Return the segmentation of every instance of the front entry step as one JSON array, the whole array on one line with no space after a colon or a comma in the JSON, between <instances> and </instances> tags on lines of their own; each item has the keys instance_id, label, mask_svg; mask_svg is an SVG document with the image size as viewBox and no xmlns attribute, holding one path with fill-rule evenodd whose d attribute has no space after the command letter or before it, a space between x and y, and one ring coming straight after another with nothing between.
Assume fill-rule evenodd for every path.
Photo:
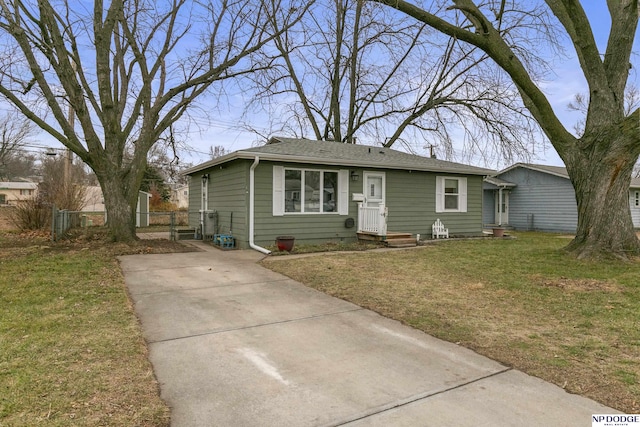
<instances>
[{"instance_id":1,"label":"front entry step","mask_svg":"<svg viewBox=\"0 0 640 427\"><path fill-rule=\"evenodd\" d=\"M384 243L388 247L394 248L413 247L417 246L417 242L411 233L391 232L387 232L387 236L380 236L372 234L364 233L358 233L358 239L361 240L374 241L378 241Z\"/></svg>"},{"instance_id":2,"label":"front entry step","mask_svg":"<svg viewBox=\"0 0 640 427\"><path fill-rule=\"evenodd\" d=\"M400 248L413 247L417 246L416 240L412 238L410 239L397 239L387 240L386 242L386 246L392 248Z\"/></svg>"}]
</instances>

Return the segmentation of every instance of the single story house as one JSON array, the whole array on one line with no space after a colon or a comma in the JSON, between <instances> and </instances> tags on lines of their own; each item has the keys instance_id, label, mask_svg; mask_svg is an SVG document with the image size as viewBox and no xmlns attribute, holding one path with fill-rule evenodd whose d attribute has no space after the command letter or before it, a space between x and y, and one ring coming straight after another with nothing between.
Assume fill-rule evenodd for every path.
<instances>
[{"instance_id":1,"label":"single story house","mask_svg":"<svg viewBox=\"0 0 640 427\"><path fill-rule=\"evenodd\" d=\"M523 163L517 163L485 179L483 200L483 221L486 227L497 225L507 226L520 230L536 230L554 232L576 232L578 219L577 206L574 189L565 167ZM629 202L634 226L640 229L640 179L632 179L629 192Z\"/></svg>"},{"instance_id":2,"label":"single story house","mask_svg":"<svg viewBox=\"0 0 640 427\"><path fill-rule=\"evenodd\" d=\"M309 243L355 241L359 233L385 236L393 232L410 234L415 241L417 234L430 239L432 224L439 218L449 230L450 235L481 235L483 230L482 215L482 187L484 177L495 171L409 154L388 148L323 141L274 137L264 146L241 150L206 162L184 171L189 178L189 225L208 238L218 233L232 235L238 248L253 248L265 252L264 246L273 245L277 236L294 236L297 242Z\"/></svg>"},{"instance_id":3,"label":"single story house","mask_svg":"<svg viewBox=\"0 0 640 427\"><path fill-rule=\"evenodd\" d=\"M15 205L19 200L33 199L37 196L38 184L33 182L0 182L0 205Z\"/></svg>"}]
</instances>

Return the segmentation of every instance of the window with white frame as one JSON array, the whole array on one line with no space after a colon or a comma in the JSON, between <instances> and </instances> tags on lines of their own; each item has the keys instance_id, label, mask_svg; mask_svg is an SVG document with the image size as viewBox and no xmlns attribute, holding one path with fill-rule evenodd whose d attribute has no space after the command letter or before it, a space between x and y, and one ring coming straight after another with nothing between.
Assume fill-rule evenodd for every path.
<instances>
[{"instance_id":1,"label":"window with white frame","mask_svg":"<svg viewBox=\"0 0 640 427\"><path fill-rule=\"evenodd\" d=\"M436 212L467 212L467 177L462 177L436 176Z\"/></svg>"},{"instance_id":2,"label":"window with white frame","mask_svg":"<svg viewBox=\"0 0 640 427\"><path fill-rule=\"evenodd\" d=\"M348 170L326 170L299 168L286 168L279 166L273 166L273 214L277 216L287 214L337 214L344 215L348 214Z\"/></svg>"},{"instance_id":3,"label":"window with white frame","mask_svg":"<svg viewBox=\"0 0 640 427\"><path fill-rule=\"evenodd\" d=\"M634 203L636 207L640 207L640 191L636 191L635 194L635 198L634 196L635 203Z\"/></svg>"}]
</instances>

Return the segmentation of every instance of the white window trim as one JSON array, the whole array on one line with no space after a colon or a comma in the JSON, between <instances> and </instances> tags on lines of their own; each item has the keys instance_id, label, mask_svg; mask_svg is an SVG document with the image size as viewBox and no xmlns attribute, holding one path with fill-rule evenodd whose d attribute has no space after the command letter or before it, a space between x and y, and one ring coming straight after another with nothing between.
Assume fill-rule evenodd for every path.
<instances>
[{"instance_id":1,"label":"white window trim","mask_svg":"<svg viewBox=\"0 0 640 427\"><path fill-rule=\"evenodd\" d=\"M463 213L467 212L467 177L447 176L436 176L436 213L458 212ZM445 179L454 179L458 181L458 209L445 209Z\"/></svg>"},{"instance_id":2,"label":"white window trim","mask_svg":"<svg viewBox=\"0 0 640 427\"><path fill-rule=\"evenodd\" d=\"M348 215L349 205L349 171L345 169L336 170L326 169L304 168L297 168L287 167L286 170L296 170L301 171L302 177L306 171L338 173L338 187L336 197L338 208L337 212L285 212L285 166L273 165L273 216L306 215ZM301 199L303 193L301 188Z\"/></svg>"},{"instance_id":3,"label":"white window trim","mask_svg":"<svg viewBox=\"0 0 640 427\"><path fill-rule=\"evenodd\" d=\"M636 207L640 207L640 191L635 191L634 196L635 203L634 203Z\"/></svg>"}]
</instances>

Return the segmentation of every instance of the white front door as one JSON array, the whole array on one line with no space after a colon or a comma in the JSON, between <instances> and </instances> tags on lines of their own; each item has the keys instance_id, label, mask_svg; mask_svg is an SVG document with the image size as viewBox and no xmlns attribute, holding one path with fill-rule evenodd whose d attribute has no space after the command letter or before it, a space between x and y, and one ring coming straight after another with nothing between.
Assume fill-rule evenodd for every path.
<instances>
[{"instance_id":1,"label":"white front door","mask_svg":"<svg viewBox=\"0 0 640 427\"><path fill-rule=\"evenodd\" d=\"M364 195L365 207L377 207L385 203L385 174L378 172L364 172Z\"/></svg>"},{"instance_id":2,"label":"white front door","mask_svg":"<svg viewBox=\"0 0 640 427\"><path fill-rule=\"evenodd\" d=\"M509 224L509 191L501 190L503 191L498 190L495 194L495 223L498 225L505 225Z\"/></svg>"}]
</instances>

